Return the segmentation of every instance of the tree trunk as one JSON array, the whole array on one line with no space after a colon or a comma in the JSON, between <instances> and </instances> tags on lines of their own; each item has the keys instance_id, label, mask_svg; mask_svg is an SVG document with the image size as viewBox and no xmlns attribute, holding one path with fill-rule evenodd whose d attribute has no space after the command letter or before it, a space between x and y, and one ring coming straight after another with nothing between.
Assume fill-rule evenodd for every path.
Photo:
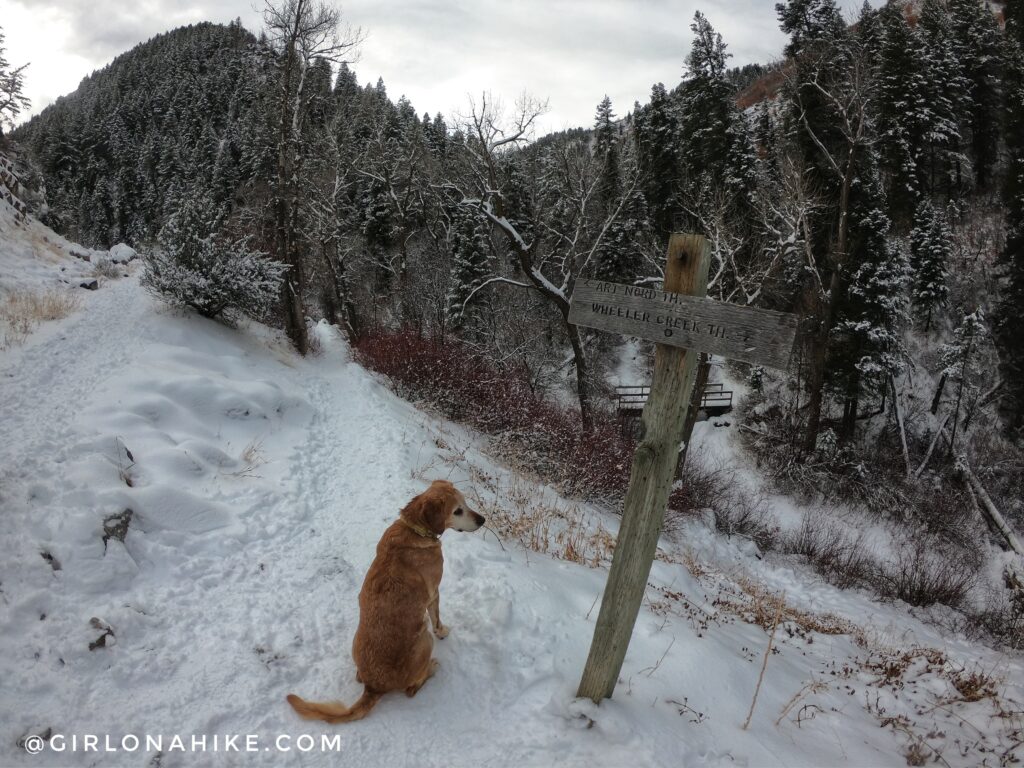
<instances>
[{"instance_id":1,"label":"tree trunk","mask_svg":"<svg viewBox=\"0 0 1024 768\"><path fill-rule=\"evenodd\" d=\"M889 380L892 389L893 405L900 436L907 477L910 478L912 474L906 437L906 433L903 416L894 376L890 375Z\"/></svg>"},{"instance_id":2,"label":"tree trunk","mask_svg":"<svg viewBox=\"0 0 1024 768\"><path fill-rule=\"evenodd\" d=\"M808 418L802 443L802 452L809 457L815 451L820 428L824 391L825 372L832 319L832 306L830 297L825 297L820 313L819 321L820 325L813 337L807 380L809 389ZM838 288L838 275L834 273L831 284Z\"/></svg>"},{"instance_id":3,"label":"tree trunk","mask_svg":"<svg viewBox=\"0 0 1024 768\"><path fill-rule=\"evenodd\" d=\"M693 432L698 416L704 393L707 387L710 371L709 354L702 353L699 360L696 379L690 399L682 440L682 448L679 463L680 470L684 467L689 454L689 449Z\"/></svg>"},{"instance_id":4,"label":"tree trunk","mask_svg":"<svg viewBox=\"0 0 1024 768\"><path fill-rule=\"evenodd\" d=\"M848 398L844 404L844 411L842 423L840 429L840 441L845 443L851 440L855 434L856 430L856 424L859 404L857 398Z\"/></svg>"},{"instance_id":5,"label":"tree trunk","mask_svg":"<svg viewBox=\"0 0 1024 768\"><path fill-rule=\"evenodd\" d=\"M563 314L566 330L573 352L574 366L576 370L577 386L577 392L580 409L582 427L586 432L593 428L593 417L591 400L587 375L587 366L585 354L580 336L578 327L568 321L568 314Z\"/></svg>"},{"instance_id":6,"label":"tree trunk","mask_svg":"<svg viewBox=\"0 0 1024 768\"><path fill-rule=\"evenodd\" d=\"M304 278L301 262L294 251L292 223L293 219L290 203L291 177L294 173L290 127L294 119L292 99L292 80L296 59L295 41L291 40L286 48L282 77L280 115L278 130L278 155L274 206L275 214L275 242L278 259L289 266L281 287L281 300L286 333L299 353L304 356L308 351L308 342L302 298Z\"/></svg>"},{"instance_id":7,"label":"tree trunk","mask_svg":"<svg viewBox=\"0 0 1024 768\"><path fill-rule=\"evenodd\" d=\"M827 292L821 297L819 317L820 325L814 338L814 345L808 382L810 393L808 420L802 447L806 457L812 454L816 448L821 419L826 362L835 302L842 286L842 268L846 258L849 221L849 198L855 174L855 147L852 147L847 158L846 167L843 177L840 197L838 230L836 242L832 255L832 271Z\"/></svg>"},{"instance_id":8,"label":"tree trunk","mask_svg":"<svg viewBox=\"0 0 1024 768\"><path fill-rule=\"evenodd\" d=\"M930 410L933 415L937 415L943 391L947 381L947 374L943 373L937 386L936 391L933 397Z\"/></svg>"}]
</instances>

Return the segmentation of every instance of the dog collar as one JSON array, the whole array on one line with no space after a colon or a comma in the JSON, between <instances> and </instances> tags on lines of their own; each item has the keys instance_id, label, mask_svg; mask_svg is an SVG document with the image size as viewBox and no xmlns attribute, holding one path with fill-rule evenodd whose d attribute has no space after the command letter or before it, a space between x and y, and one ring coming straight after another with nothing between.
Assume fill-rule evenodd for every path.
<instances>
[{"instance_id":1,"label":"dog collar","mask_svg":"<svg viewBox=\"0 0 1024 768\"><path fill-rule=\"evenodd\" d=\"M430 539L437 540L439 536L426 528L415 524L400 516L399 521L400 522L419 536Z\"/></svg>"}]
</instances>

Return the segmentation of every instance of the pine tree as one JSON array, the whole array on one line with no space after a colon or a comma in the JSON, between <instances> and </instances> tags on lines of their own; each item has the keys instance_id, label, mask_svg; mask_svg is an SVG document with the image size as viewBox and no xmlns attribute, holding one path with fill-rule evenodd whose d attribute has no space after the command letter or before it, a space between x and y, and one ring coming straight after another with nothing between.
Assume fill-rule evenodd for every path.
<instances>
[{"instance_id":1,"label":"pine tree","mask_svg":"<svg viewBox=\"0 0 1024 768\"><path fill-rule=\"evenodd\" d=\"M678 131L678 119L676 107L662 83L653 85L649 104L643 107L637 106L634 119L634 135L640 172L643 180L644 193L650 212L652 223L660 238L666 238L673 229L678 208L678 188L679 164L677 139Z\"/></svg>"},{"instance_id":2,"label":"pine tree","mask_svg":"<svg viewBox=\"0 0 1024 768\"><path fill-rule=\"evenodd\" d=\"M596 221L605 221L619 210L622 194L620 178L620 163L617 131L610 98L606 95L598 105L594 125L594 156L599 165L600 177L598 181L595 217ZM627 212L621 210L602 240L596 256L596 273L601 279L617 282L630 278L627 262L629 245L624 238L629 226L621 219Z\"/></svg>"},{"instance_id":3,"label":"pine tree","mask_svg":"<svg viewBox=\"0 0 1024 768\"><path fill-rule=\"evenodd\" d=\"M722 184L724 173L723 164L728 153L728 132L734 118L735 87L726 79L728 54L721 35L715 31L705 16L697 10L690 28L694 35L692 46L686 61L685 78L681 96L679 127L680 158L684 183L692 184L704 173L708 173L712 184L718 186Z\"/></svg>"},{"instance_id":4,"label":"pine tree","mask_svg":"<svg viewBox=\"0 0 1024 768\"><path fill-rule=\"evenodd\" d=\"M434 117L432 122L430 147L436 154L442 156L447 152L449 144L448 127L442 115L439 111Z\"/></svg>"},{"instance_id":5,"label":"pine tree","mask_svg":"<svg viewBox=\"0 0 1024 768\"><path fill-rule=\"evenodd\" d=\"M963 138L960 126L961 118L967 111L969 85L954 49L952 23L947 7L942 0L923 0L918 24L923 44L923 72L926 82L926 101L933 116L925 140L925 154L923 158L923 169L929 192L933 198L943 193L948 200L956 199L962 192L964 174L969 162L963 152Z\"/></svg>"},{"instance_id":6,"label":"pine tree","mask_svg":"<svg viewBox=\"0 0 1024 768\"><path fill-rule=\"evenodd\" d=\"M878 395L884 392L890 378L902 370L906 358L901 336L906 315L908 268L906 254L888 238L890 223L884 212L885 199L875 159L869 156L853 191L854 204L851 208L850 256L844 266L846 290L836 304L834 331L829 350L828 382L844 402L843 439L853 437L859 405L866 395Z\"/></svg>"},{"instance_id":7,"label":"pine tree","mask_svg":"<svg viewBox=\"0 0 1024 768\"><path fill-rule=\"evenodd\" d=\"M1006 6L1006 77L1005 106L1008 164L1004 196L1006 215L1006 242L1001 258L1003 283L996 321L996 339L999 349L1000 372L1007 392L1000 407L1009 432L1018 439L1024 439L1024 202L1024 1L1012 0Z\"/></svg>"},{"instance_id":8,"label":"pine tree","mask_svg":"<svg viewBox=\"0 0 1024 768\"><path fill-rule=\"evenodd\" d=\"M882 172L887 180L887 195L891 217L904 222L909 219L923 190L924 182L921 169L926 136L932 121L922 58L924 46L919 33L909 25L901 5L890 4L882 11L881 44L876 96Z\"/></svg>"},{"instance_id":9,"label":"pine tree","mask_svg":"<svg viewBox=\"0 0 1024 768\"><path fill-rule=\"evenodd\" d=\"M968 108L966 120L977 186L987 191L991 178L991 171L996 161L999 141L998 125L1002 106L1000 90L1000 72L1001 48L998 27L990 6L974 0L947 0L951 20L953 50L963 70L968 88Z\"/></svg>"},{"instance_id":10,"label":"pine tree","mask_svg":"<svg viewBox=\"0 0 1024 768\"><path fill-rule=\"evenodd\" d=\"M911 264L913 280L912 303L919 315L924 317L926 334L930 329L933 313L946 303L949 291L948 286L947 264L950 258L952 238L943 216L938 215L929 201L925 199L919 203L914 216L915 226L911 233Z\"/></svg>"},{"instance_id":11,"label":"pine tree","mask_svg":"<svg viewBox=\"0 0 1024 768\"><path fill-rule=\"evenodd\" d=\"M600 201L605 212L617 202L620 191L618 145L618 140L611 100L606 94L597 107L594 126L594 156L600 162L601 174L598 189Z\"/></svg>"},{"instance_id":12,"label":"pine tree","mask_svg":"<svg viewBox=\"0 0 1024 768\"><path fill-rule=\"evenodd\" d=\"M5 56L5 35L2 27L0 27L0 136L2 136L4 125L13 125L23 109L29 109L30 103L28 98L24 93L24 71L28 65L13 67L7 60Z\"/></svg>"},{"instance_id":13,"label":"pine tree","mask_svg":"<svg viewBox=\"0 0 1024 768\"><path fill-rule=\"evenodd\" d=\"M871 67L856 31L850 32L833 0L791 0L775 5L783 31L791 36L785 52L794 59L792 77L785 93L786 116L793 142L792 152L803 162L803 179L813 187L824 204L806 218L798 239L806 241L809 258L805 256L801 288L802 311L808 316L806 343L808 401L805 408L806 418L800 447L805 457L814 454L826 401L826 382L835 376L831 341L839 314L838 303L846 293L845 286L851 275L850 265L857 263L850 246L852 222L852 184L859 176L862 156L870 149L866 110ZM855 367L847 364L842 372L847 377L845 398L850 433L859 396Z\"/></svg>"},{"instance_id":14,"label":"pine tree","mask_svg":"<svg viewBox=\"0 0 1024 768\"><path fill-rule=\"evenodd\" d=\"M834 104L823 92L839 92L843 83L848 80L852 55L849 30L834 0L789 0L784 3L776 3L776 9L782 31L790 38L785 50L786 56L794 59L793 85L786 94L790 127L797 140L797 147L815 182L829 198L838 199L837 186L832 170L823 155L822 149L838 157L846 144L837 127L839 121ZM826 232L814 232L815 250L825 248Z\"/></svg>"},{"instance_id":15,"label":"pine tree","mask_svg":"<svg viewBox=\"0 0 1024 768\"><path fill-rule=\"evenodd\" d=\"M735 88L728 78L726 45L704 15L698 11L691 26L694 39L686 64L686 80L683 85L679 113L679 134L681 181L690 196L690 209L705 209L710 202L707 198L724 194L732 213L744 209L755 186L755 159L746 121L736 106Z\"/></svg>"},{"instance_id":16,"label":"pine tree","mask_svg":"<svg viewBox=\"0 0 1024 768\"><path fill-rule=\"evenodd\" d=\"M602 259L598 260L594 276L600 280L623 283L630 283L637 277L640 271L638 245L648 234L650 227L643 193L635 188L622 203L619 213L606 235Z\"/></svg>"},{"instance_id":17,"label":"pine tree","mask_svg":"<svg viewBox=\"0 0 1024 768\"><path fill-rule=\"evenodd\" d=\"M950 454L953 454L962 411L965 411L964 427L969 426L980 392L980 386L984 372L981 364L981 354L990 339L983 312L979 309L972 313L966 314L955 331L953 340L941 348L941 364L943 368L943 376L956 383L957 387L950 441Z\"/></svg>"},{"instance_id":18,"label":"pine tree","mask_svg":"<svg viewBox=\"0 0 1024 768\"><path fill-rule=\"evenodd\" d=\"M274 302L287 267L248 247L245 239L231 241L217 234L220 223L220 215L210 199L201 195L192 195L187 198L162 229L159 237L160 247L145 257L145 271L140 282L153 293L175 304L191 307L205 317L216 318L229 309L238 310L258 318L265 315Z\"/></svg>"},{"instance_id":19,"label":"pine tree","mask_svg":"<svg viewBox=\"0 0 1024 768\"><path fill-rule=\"evenodd\" d=\"M490 250L486 220L466 206L459 206L452 212L451 247L452 266L450 285L446 303L446 312L449 325L455 330L461 330L465 327L474 306L482 304L484 300L481 292L476 292L489 275L489 256Z\"/></svg>"},{"instance_id":20,"label":"pine tree","mask_svg":"<svg viewBox=\"0 0 1024 768\"><path fill-rule=\"evenodd\" d=\"M778 2L775 7L782 31L790 37L784 52L787 57L797 59L819 48L824 41L839 39L844 35L846 26L841 13L834 0L788 0L788 2Z\"/></svg>"}]
</instances>

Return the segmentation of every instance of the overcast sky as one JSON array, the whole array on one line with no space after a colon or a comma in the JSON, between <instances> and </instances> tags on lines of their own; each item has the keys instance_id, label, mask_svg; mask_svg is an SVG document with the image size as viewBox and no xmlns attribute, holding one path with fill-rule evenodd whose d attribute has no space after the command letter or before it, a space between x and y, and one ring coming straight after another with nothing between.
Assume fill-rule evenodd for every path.
<instances>
[{"instance_id":1,"label":"overcast sky","mask_svg":"<svg viewBox=\"0 0 1024 768\"><path fill-rule=\"evenodd\" d=\"M690 24L695 10L701 9L724 38L733 56L731 65L771 61L779 56L784 40L774 15L774 0L348 0L340 5L347 21L368 33L354 68L362 84L383 77L391 98L407 95L418 112L454 114L466 103L467 95L488 89L510 101L524 91L549 100L550 108L541 131L591 124L597 102L608 93L619 116L646 100L652 84L660 81L671 87L679 81L691 40ZM0 0L0 22L7 35L8 60L14 65L31 62L25 76L33 114L76 87L81 78L150 36L201 19L225 23L239 16L246 27L256 32L262 23L252 0ZM861 0L842 2L850 16Z\"/></svg>"}]
</instances>

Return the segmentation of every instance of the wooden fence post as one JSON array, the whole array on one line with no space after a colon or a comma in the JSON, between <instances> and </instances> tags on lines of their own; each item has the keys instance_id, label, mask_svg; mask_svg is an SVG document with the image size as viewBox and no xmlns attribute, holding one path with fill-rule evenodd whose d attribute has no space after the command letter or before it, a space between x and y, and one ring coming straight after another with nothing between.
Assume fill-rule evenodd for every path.
<instances>
[{"instance_id":1,"label":"wooden fence post","mask_svg":"<svg viewBox=\"0 0 1024 768\"><path fill-rule=\"evenodd\" d=\"M599 701L612 695L643 598L654 557L667 504L680 456L680 446L700 355L694 351L659 344L656 350L654 375L650 395L642 414L641 440L635 454L617 542L589 654L577 695ZM664 286L666 292L706 296L710 250L706 239L697 235L673 234L669 240Z\"/></svg>"}]
</instances>

